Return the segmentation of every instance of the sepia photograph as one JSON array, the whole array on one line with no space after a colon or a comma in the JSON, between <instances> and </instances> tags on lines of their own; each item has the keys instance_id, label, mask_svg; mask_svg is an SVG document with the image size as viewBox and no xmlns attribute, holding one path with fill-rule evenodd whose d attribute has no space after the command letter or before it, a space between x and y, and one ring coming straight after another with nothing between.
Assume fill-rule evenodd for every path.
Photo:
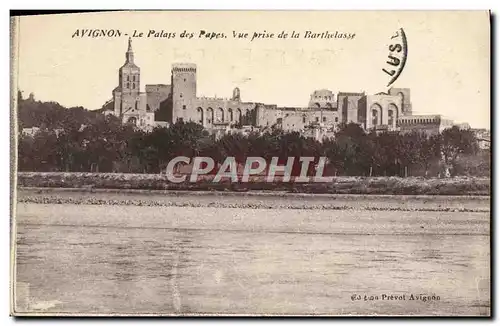
<instances>
[{"instance_id":1,"label":"sepia photograph","mask_svg":"<svg viewBox=\"0 0 500 326\"><path fill-rule=\"evenodd\" d=\"M491 317L491 52L491 14L487 11L164 11L123 11L10 15L12 172L10 314L14 316L359 316Z\"/></svg>"}]
</instances>

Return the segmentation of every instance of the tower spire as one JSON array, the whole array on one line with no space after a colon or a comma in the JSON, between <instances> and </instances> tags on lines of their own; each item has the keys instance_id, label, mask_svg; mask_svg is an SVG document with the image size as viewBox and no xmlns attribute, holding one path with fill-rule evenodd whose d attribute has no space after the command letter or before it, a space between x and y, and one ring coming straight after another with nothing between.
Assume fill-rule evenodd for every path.
<instances>
[{"instance_id":1,"label":"tower spire","mask_svg":"<svg viewBox=\"0 0 500 326\"><path fill-rule=\"evenodd\" d=\"M131 37L129 37L128 42L128 48L126 54L126 62L129 63L134 63L134 54L132 48L132 41Z\"/></svg>"}]
</instances>

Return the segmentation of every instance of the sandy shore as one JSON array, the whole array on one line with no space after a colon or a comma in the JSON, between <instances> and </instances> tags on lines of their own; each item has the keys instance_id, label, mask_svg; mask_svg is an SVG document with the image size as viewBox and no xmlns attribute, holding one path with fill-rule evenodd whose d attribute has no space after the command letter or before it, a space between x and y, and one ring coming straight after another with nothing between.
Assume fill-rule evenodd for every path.
<instances>
[{"instance_id":1,"label":"sandy shore","mask_svg":"<svg viewBox=\"0 0 500 326\"><path fill-rule=\"evenodd\" d=\"M188 192L184 191L120 190L98 189L88 190L65 188L20 188L17 193L17 203L59 204L111 205L154 206L236 208L277 209L311 209L344 210L352 209L359 210L441 211L490 212L490 196L435 196L413 195L343 195L321 194L301 194L278 192L210 192L204 191Z\"/></svg>"}]
</instances>

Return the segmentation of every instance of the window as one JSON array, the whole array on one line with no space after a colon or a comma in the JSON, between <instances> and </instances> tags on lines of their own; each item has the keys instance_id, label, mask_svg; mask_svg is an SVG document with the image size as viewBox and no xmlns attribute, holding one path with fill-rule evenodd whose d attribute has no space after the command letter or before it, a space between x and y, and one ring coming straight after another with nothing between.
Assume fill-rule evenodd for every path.
<instances>
[{"instance_id":1,"label":"window","mask_svg":"<svg viewBox=\"0 0 500 326\"><path fill-rule=\"evenodd\" d=\"M183 110L186 110L186 105L183 105Z\"/></svg>"},{"instance_id":2,"label":"window","mask_svg":"<svg viewBox=\"0 0 500 326\"><path fill-rule=\"evenodd\" d=\"M306 118L307 117L303 116L302 121L304 123L306 123Z\"/></svg>"},{"instance_id":3,"label":"window","mask_svg":"<svg viewBox=\"0 0 500 326\"><path fill-rule=\"evenodd\" d=\"M135 83L132 84L132 89L135 89Z\"/></svg>"},{"instance_id":4,"label":"window","mask_svg":"<svg viewBox=\"0 0 500 326\"><path fill-rule=\"evenodd\" d=\"M184 78L184 82L186 82L186 78Z\"/></svg>"},{"instance_id":5,"label":"window","mask_svg":"<svg viewBox=\"0 0 500 326\"><path fill-rule=\"evenodd\" d=\"M339 118L338 120L338 117L335 117L335 122L338 122Z\"/></svg>"},{"instance_id":6,"label":"window","mask_svg":"<svg viewBox=\"0 0 500 326\"><path fill-rule=\"evenodd\" d=\"M316 122L319 122L319 117L317 117L315 118Z\"/></svg>"},{"instance_id":7,"label":"window","mask_svg":"<svg viewBox=\"0 0 500 326\"><path fill-rule=\"evenodd\" d=\"M326 117L323 117L322 121L325 122L326 122Z\"/></svg>"},{"instance_id":8,"label":"window","mask_svg":"<svg viewBox=\"0 0 500 326\"><path fill-rule=\"evenodd\" d=\"M375 126L378 124L378 111L376 110L372 110L372 125Z\"/></svg>"},{"instance_id":9,"label":"window","mask_svg":"<svg viewBox=\"0 0 500 326\"><path fill-rule=\"evenodd\" d=\"M127 81L130 81L130 77L128 75L127 77Z\"/></svg>"},{"instance_id":10,"label":"window","mask_svg":"<svg viewBox=\"0 0 500 326\"><path fill-rule=\"evenodd\" d=\"M137 80L136 79L136 76L133 76L133 81Z\"/></svg>"},{"instance_id":11,"label":"window","mask_svg":"<svg viewBox=\"0 0 500 326\"><path fill-rule=\"evenodd\" d=\"M389 110L388 113L388 123L391 127L394 123L394 114L392 110Z\"/></svg>"},{"instance_id":12,"label":"window","mask_svg":"<svg viewBox=\"0 0 500 326\"><path fill-rule=\"evenodd\" d=\"M129 88L130 86L130 84L128 83L126 83L126 88Z\"/></svg>"},{"instance_id":13,"label":"window","mask_svg":"<svg viewBox=\"0 0 500 326\"><path fill-rule=\"evenodd\" d=\"M183 96L182 92L181 94L180 92L180 98L184 97Z\"/></svg>"}]
</instances>

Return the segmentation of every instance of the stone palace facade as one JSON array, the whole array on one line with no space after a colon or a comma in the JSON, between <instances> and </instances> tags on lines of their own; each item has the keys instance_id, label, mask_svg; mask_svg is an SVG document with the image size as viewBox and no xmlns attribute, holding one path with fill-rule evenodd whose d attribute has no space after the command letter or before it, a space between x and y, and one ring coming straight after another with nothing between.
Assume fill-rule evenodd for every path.
<instances>
[{"instance_id":1,"label":"stone palace facade","mask_svg":"<svg viewBox=\"0 0 500 326\"><path fill-rule=\"evenodd\" d=\"M141 92L141 79L140 68L135 64L131 38L129 40L124 65L119 69L118 84L112 92L112 98L103 107L102 112L120 117L123 123L130 123L144 130L150 130L157 126L165 126L176 121L195 122L214 132L230 132L234 130L262 130L268 128L280 128L287 131L297 131L318 138L333 134L339 124L352 122L360 125L366 130L399 130L404 131L421 130L431 134L441 131L454 123L438 115L432 116L417 116L413 115L409 88L392 88L386 93L380 93L373 95L363 93L343 92L335 93L327 89L316 90L311 94L308 105L303 107L280 107L275 104L243 101L239 87L234 89L231 98L197 97L197 66L191 63L177 63L172 65L170 84L145 84L145 92ZM163 119L154 119L159 110L163 110Z\"/></svg>"}]
</instances>

